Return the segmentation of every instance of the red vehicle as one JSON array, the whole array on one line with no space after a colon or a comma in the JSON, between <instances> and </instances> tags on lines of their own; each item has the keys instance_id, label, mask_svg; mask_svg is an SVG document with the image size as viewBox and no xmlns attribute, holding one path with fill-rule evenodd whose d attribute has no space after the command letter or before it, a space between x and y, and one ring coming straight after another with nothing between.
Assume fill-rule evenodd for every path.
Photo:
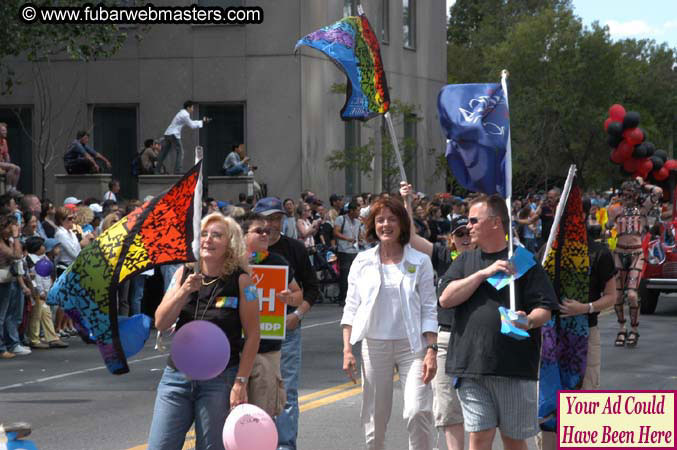
<instances>
[{"instance_id":1,"label":"red vehicle","mask_svg":"<svg viewBox=\"0 0 677 450\"><path fill-rule=\"evenodd\" d=\"M645 267L640 284L639 292L640 300L640 310L642 314L650 314L655 313L660 293L677 292L677 249L675 245L677 225L677 190L673 196L672 218L670 222L663 222L656 225L652 233L648 233L645 239L646 259Z\"/></svg>"}]
</instances>

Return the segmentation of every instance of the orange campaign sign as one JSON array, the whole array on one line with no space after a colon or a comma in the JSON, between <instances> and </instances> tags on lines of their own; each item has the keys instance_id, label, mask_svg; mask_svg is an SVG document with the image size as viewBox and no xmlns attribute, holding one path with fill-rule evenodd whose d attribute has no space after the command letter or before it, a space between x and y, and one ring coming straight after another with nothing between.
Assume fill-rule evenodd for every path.
<instances>
[{"instance_id":1,"label":"orange campaign sign","mask_svg":"<svg viewBox=\"0 0 677 450\"><path fill-rule=\"evenodd\" d=\"M260 324L261 338L281 340L285 340L285 329L287 305L276 298L278 293L288 288L288 266L252 265L252 280L257 289L259 299L260 311Z\"/></svg>"}]
</instances>

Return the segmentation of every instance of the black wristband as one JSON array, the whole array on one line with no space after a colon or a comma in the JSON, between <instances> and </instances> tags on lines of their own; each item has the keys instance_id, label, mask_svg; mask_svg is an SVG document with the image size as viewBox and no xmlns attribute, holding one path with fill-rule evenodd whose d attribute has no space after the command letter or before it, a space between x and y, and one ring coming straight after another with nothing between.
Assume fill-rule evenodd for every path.
<instances>
[{"instance_id":1,"label":"black wristband","mask_svg":"<svg viewBox=\"0 0 677 450\"><path fill-rule=\"evenodd\" d=\"M430 344L426 346L426 350L431 349L436 352L438 351L438 345L436 344Z\"/></svg>"}]
</instances>

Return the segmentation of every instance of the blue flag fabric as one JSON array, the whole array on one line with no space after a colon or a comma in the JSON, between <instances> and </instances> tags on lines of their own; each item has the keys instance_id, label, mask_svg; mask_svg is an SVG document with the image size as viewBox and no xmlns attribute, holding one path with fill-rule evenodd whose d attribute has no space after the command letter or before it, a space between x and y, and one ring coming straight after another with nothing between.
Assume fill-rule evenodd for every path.
<instances>
[{"instance_id":1,"label":"blue flag fabric","mask_svg":"<svg viewBox=\"0 0 677 450\"><path fill-rule=\"evenodd\" d=\"M446 150L446 158L450 169L458 181L467 189L488 194L498 193L505 197L509 191L508 186L510 176L507 172L506 164L509 157L507 153L509 138L509 113L506 99L500 82L487 84L473 84L447 85L440 92L438 99L438 109L441 125L449 141Z\"/></svg>"}]
</instances>

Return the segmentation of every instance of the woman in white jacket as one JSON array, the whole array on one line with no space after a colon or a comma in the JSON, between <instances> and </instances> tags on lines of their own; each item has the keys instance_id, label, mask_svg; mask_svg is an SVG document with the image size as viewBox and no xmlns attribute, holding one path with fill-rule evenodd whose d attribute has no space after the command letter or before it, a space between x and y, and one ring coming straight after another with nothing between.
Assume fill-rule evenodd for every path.
<instances>
[{"instance_id":1,"label":"woman in white jacket","mask_svg":"<svg viewBox=\"0 0 677 450\"><path fill-rule=\"evenodd\" d=\"M358 254L351 267L348 279L349 286L341 324L343 331L343 369L355 382L356 361L351 347L361 340L363 400L361 418L368 449L384 449L385 433L392 406L393 370L397 368L404 394L404 416L409 434L409 450L431 450L433 443L432 390L429 383L436 374L437 302L433 280L433 268L429 257L408 245L411 231L410 220L402 202L395 198L382 198L372 204L366 224L367 236L379 242L378 246Z\"/></svg>"}]
</instances>

